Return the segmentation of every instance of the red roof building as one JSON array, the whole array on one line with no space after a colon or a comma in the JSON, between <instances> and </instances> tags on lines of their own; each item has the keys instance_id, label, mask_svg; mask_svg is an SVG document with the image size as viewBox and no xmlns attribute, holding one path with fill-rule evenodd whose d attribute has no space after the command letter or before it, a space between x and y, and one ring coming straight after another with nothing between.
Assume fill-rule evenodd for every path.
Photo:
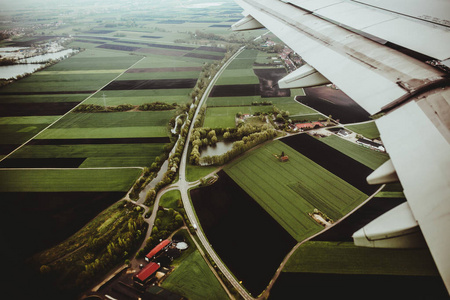
<instances>
[{"instance_id":1,"label":"red roof building","mask_svg":"<svg viewBox=\"0 0 450 300\"><path fill-rule=\"evenodd\" d=\"M160 267L160 265L156 263L152 262L149 263L149 264L142 269L139 273L134 276L134 280L139 281L137 282L145 283L152 275L156 273L156 272Z\"/></svg>"},{"instance_id":2,"label":"red roof building","mask_svg":"<svg viewBox=\"0 0 450 300\"><path fill-rule=\"evenodd\" d=\"M166 240L168 239L164 240L154 248L146 255L146 259L149 260L153 259L155 255L156 255L159 253L167 246L171 243L170 240Z\"/></svg>"}]
</instances>

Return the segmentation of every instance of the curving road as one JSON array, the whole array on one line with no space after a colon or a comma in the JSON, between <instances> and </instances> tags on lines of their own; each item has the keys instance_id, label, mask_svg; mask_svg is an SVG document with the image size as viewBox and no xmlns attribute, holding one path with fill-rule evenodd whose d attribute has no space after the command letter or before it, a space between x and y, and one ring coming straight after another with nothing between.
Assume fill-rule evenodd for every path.
<instances>
[{"instance_id":1,"label":"curving road","mask_svg":"<svg viewBox=\"0 0 450 300\"><path fill-rule=\"evenodd\" d=\"M183 151L179 169L179 180L176 184L181 192L181 196L185 210L191 224L197 224L198 222L188 194L188 189L198 184L195 182L186 182L186 167L188 151L188 142L190 139L193 128L194 121L198 114L199 110L208 97L211 90L217 80L226 68L245 48L241 47L222 67L215 76L208 86L203 96L198 104L197 109L193 118L191 124L186 140L186 145ZM243 287L230 272L211 246L203 232L199 228L197 231L197 236L208 254L213 260L219 269L244 299L254 299Z\"/></svg>"}]
</instances>

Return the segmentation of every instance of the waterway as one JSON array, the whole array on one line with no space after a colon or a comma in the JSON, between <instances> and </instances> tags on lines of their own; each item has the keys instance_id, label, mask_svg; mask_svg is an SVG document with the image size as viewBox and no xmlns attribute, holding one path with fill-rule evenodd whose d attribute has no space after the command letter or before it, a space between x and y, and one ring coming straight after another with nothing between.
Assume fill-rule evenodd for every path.
<instances>
[{"instance_id":1,"label":"waterway","mask_svg":"<svg viewBox=\"0 0 450 300\"><path fill-rule=\"evenodd\" d=\"M14 79L20 76L24 75L28 73L34 73L45 65L45 63L51 60L57 60L66 58L76 51L72 49L67 49L57 52L44 54L18 60L20 64L4 66L0 66L0 79ZM7 48L0 48L0 55L8 58L10 53L24 48L6 47Z\"/></svg>"},{"instance_id":2,"label":"waterway","mask_svg":"<svg viewBox=\"0 0 450 300\"><path fill-rule=\"evenodd\" d=\"M66 58L70 55L76 51L72 49L67 49L61 51L52 53L48 53L27 58L25 58L18 61L21 63L44 63L49 61L50 60L57 60L61 59Z\"/></svg>"},{"instance_id":3,"label":"waterway","mask_svg":"<svg viewBox=\"0 0 450 300\"><path fill-rule=\"evenodd\" d=\"M44 66L44 64L17 64L19 65L0 66L0 79L12 79L16 78L21 75L23 75L29 73L33 73Z\"/></svg>"}]
</instances>

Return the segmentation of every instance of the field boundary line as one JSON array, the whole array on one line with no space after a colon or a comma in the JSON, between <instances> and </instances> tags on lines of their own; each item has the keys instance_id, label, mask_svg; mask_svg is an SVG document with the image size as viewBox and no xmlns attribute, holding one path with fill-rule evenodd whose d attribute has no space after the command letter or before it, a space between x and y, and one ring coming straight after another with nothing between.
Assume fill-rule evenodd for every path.
<instances>
[{"instance_id":1,"label":"field boundary line","mask_svg":"<svg viewBox=\"0 0 450 300\"><path fill-rule=\"evenodd\" d=\"M127 71L140 62L146 58L145 56L139 60L134 63L113 79L104 85L75 106L46 127L40 131L35 135L18 147L11 152L0 159L0 163L1 162L20 149L25 146L25 145L55 124L74 110L88 100L94 95L100 91L112 82L119 78L121 76Z\"/></svg>"},{"instance_id":2,"label":"field boundary line","mask_svg":"<svg viewBox=\"0 0 450 300\"><path fill-rule=\"evenodd\" d=\"M300 246L316 237L317 236L329 230L340 223L351 215L368 202L377 194L382 191L386 184L382 184L380 188L371 195L364 201L359 205L353 209L347 214L343 217L331 225L325 228L319 232L297 243L285 257L279 266L275 274L270 281L269 284L257 299L260 300L267 299L273 286L278 278L287 262L293 254Z\"/></svg>"},{"instance_id":3,"label":"field boundary line","mask_svg":"<svg viewBox=\"0 0 450 300\"><path fill-rule=\"evenodd\" d=\"M111 170L130 169L135 169L144 170L144 167L99 167L95 168L0 168L0 171L5 170L31 170Z\"/></svg>"}]
</instances>

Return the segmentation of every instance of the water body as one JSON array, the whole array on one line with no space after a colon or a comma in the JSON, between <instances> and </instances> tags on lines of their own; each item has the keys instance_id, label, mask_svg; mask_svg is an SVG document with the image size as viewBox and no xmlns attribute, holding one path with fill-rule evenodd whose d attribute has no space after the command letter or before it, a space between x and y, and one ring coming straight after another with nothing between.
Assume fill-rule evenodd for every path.
<instances>
[{"instance_id":1,"label":"water body","mask_svg":"<svg viewBox=\"0 0 450 300\"><path fill-rule=\"evenodd\" d=\"M1 66L0 69L0 79L14 79L21 75L23 75L27 73L33 73L45 65L43 64L18 64L20 65Z\"/></svg>"},{"instance_id":2,"label":"water body","mask_svg":"<svg viewBox=\"0 0 450 300\"><path fill-rule=\"evenodd\" d=\"M201 153L200 157L203 158L203 157L221 155L227 152L232 149L233 143L233 142L218 141L215 145L203 147Z\"/></svg>"},{"instance_id":3,"label":"water body","mask_svg":"<svg viewBox=\"0 0 450 300\"><path fill-rule=\"evenodd\" d=\"M24 59L19 60L19 62L24 63L36 63L47 62L50 60L57 60L62 59L71 54L75 52L75 50L71 49L68 49L52 53L48 53Z\"/></svg>"},{"instance_id":4,"label":"water body","mask_svg":"<svg viewBox=\"0 0 450 300\"><path fill-rule=\"evenodd\" d=\"M20 59L18 62L22 64L6 66L0 66L0 79L14 79L20 76L24 75L28 73L33 73L44 66L47 61L52 60L57 60L62 59L75 52L75 50L71 49L67 49L65 50L53 53L49 53L28 58L24 59ZM11 52L17 51L25 48L11 47L7 47L5 48L0 48L0 55L7 57L10 56Z\"/></svg>"}]
</instances>

